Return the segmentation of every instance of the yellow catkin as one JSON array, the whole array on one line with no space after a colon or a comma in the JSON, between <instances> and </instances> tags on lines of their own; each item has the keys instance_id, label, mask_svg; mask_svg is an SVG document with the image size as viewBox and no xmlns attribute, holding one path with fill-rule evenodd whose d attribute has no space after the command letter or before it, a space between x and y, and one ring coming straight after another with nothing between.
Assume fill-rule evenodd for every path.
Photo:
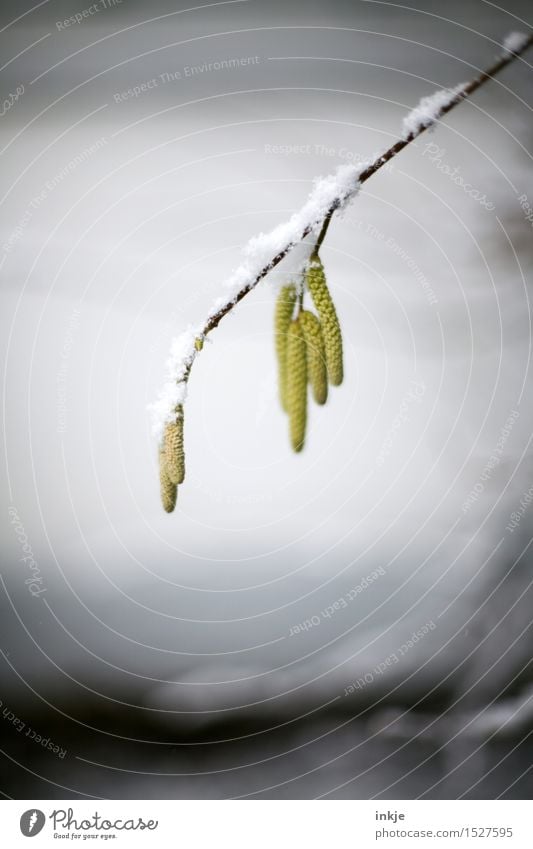
<instances>
[{"instance_id":1,"label":"yellow catkin","mask_svg":"<svg viewBox=\"0 0 533 849\"><path fill-rule=\"evenodd\" d=\"M287 336L287 410L289 415L290 439L294 451L299 452L304 447L307 415L307 360L306 343L302 328L298 318L290 323Z\"/></svg>"},{"instance_id":2,"label":"yellow catkin","mask_svg":"<svg viewBox=\"0 0 533 849\"><path fill-rule=\"evenodd\" d=\"M297 296L295 285L289 285L281 288L276 304L274 324L275 336L275 343L278 365L278 374L280 402L283 409L287 411L287 334L292 317Z\"/></svg>"},{"instance_id":3,"label":"yellow catkin","mask_svg":"<svg viewBox=\"0 0 533 849\"><path fill-rule=\"evenodd\" d=\"M319 258L315 256L306 273L306 282L321 322L325 348L326 361L329 380L331 384L336 386L341 384L343 379L343 358L341 330L334 305L329 292L323 267Z\"/></svg>"},{"instance_id":4,"label":"yellow catkin","mask_svg":"<svg viewBox=\"0 0 533 849\"><path fill-rule=\"evenodd\" d=\"M316 403L322 405L326 402L328 394L328 380L325 353L325 346L320 321L312 312L305 310L300 313L299 319L306 342L307 356L307 368L308 378Z\"/></svg>"},{"instance_id":5,"label":"yellow catkin","mask_svg":"<svg viewBox=\"0 0 533 849\"><path fill-rule=\"evenodd\" d=\"M170 479L167 469L165 451L161 449L159 456L160 480L160 487L161 499L164 510L168 513L173 512L177 499L177 486Z\"/></svg>"},{"instance_id":6,"label":"yellow catkin","mask_svg":"<svg viewBox=\"0 0 533 849\"><path fill-rule=\"evenodd\" d=\"M185 475L185 463L183 433L183 409L180 404L176 410L176 421L166 424L164 438L164 448L167 473L172 483L179 484L183 482Z\"/></svg>"}]
</instances>

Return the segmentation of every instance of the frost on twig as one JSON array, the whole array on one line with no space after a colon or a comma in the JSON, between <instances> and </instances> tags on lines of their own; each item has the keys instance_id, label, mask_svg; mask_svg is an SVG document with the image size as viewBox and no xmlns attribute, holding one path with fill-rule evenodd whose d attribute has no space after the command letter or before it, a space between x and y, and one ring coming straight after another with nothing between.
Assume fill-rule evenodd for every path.
<instances>
[{"instance_id":1,"label":"frost on twig","mask_svg":"<svg viewBox=\"0 0 533 849\"><path fill-rule=\"evenodd\" d=\"M464 92L465 84L463 83L451 89L442 89L429 96L423 97L418 104L403 120L403 127L402 137L405 139L418 134L421 130L426 129L433 125L443 113L444 108L448 106L460 96Z\"/></svg>"},{"instance_id":2,"label":"frost on twig","mask_svg":"<svg viewBox=\"0 0 533 849\"><path fill-rule=\"evenodd\" d=\"M404 118L401 137L371 163L340 166L335 173L317 180L306 203L286 221L267 233L253 237L244 248L242 262L223 285L224 293L215 301L203 325L191 326L172 342L170 354L166 364L166 381L155 403L150 405L153 432L161 447L165 428L174 421L186 396L187 382L192 364L207 334L217 326L220 320L298 245L299 249L296 265L293 264L292 275L300 273L308 263L313 246L304 243L305 237L313 234L316 238L315 250L320 246L334 212L346 206L356 195L361 185L423 132L436 123L439 119L513 61L533 43L533 35L513 32L504 39L500 56L492 66L467 83L463 83L453 88L443 89L421 99L418 105Z\"/></svg>"},{"instance_id":3,"label":"frost on twig","mask_svg":"<svg viewBox=\"0 0 533 849\"><path fill-rule=\"evenodd\" d=\"M524 49L529 39L529 35L516 31L511 33L503 40L503 55L505 56L515 54Z\"/></svg>"}]
</instances>

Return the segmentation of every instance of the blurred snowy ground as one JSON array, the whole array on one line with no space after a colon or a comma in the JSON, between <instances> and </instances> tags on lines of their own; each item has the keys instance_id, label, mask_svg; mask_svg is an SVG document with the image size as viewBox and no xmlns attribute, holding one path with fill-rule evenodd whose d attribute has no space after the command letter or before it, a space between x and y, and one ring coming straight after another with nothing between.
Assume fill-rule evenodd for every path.
<instances>
[{"instance_id":1,"label":"blurred snowy ground","mask_svg":"<svg viewBox=\"0 0 533 849\"><path fill-rule=\"evenodd\" d=\"M376 176L330 232L322 253L346 337L346 380L322 410L313 410L306 451L290 455L285 421L277 405L271 323L274 293L267 280L223 323L195 365L186 412L187 476L175 515L166 516L159 506L156 461L146 406L157 394L170 341L187 323L201 320L250 235L273 226L303 204L313 177L369 155L398 137L403 114L425 94L467 79L492 61L506 32L527 28L528 3L456 2L405 7L377 2L288 3L247 1L184 11L171 4L125 4L63 29L55 24L80 10L66 1L38 9L0 33L8 59L40 40L3 69L3 92L25 91L1 120L3 211L0 244L5 411L5 480L2 535L2 675L3 792L9 796L222 797L243 795L301 797L530 796L531 790L530 496L531 476L531 227L521 196L533 203L530 55L519 61ZM69 751L61 758L25 735L29 726ZM192 67L245 58L239 67L193 72ZM3 5L4 27L20 12ZM25 581L39 578L35 598ZM449 176L462 174L470 193Z\"/></svg>"}]
</instances>

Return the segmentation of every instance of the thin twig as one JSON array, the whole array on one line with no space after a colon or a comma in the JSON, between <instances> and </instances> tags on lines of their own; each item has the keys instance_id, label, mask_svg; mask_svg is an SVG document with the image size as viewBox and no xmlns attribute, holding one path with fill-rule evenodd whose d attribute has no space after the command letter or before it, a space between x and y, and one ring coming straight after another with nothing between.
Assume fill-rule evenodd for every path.
<instances>
[{"instance_id":1,"label":"thin twig","mask_svg":"<svg viewBox=\"0 0 533 849\"><path fill-rule=\"evenodd\" d=\"M234 299L210 317L202 331L203 338L217 327L221 320L250 292L254 289L261 280L285 258L293 248L309 235L316 228L316 223L305 228L302 232L298 240L289 244L268 262L254 279L240 290ZM510 64L533 44L533 34L514 52L504 53L495 63L464 86L459 93L438 111L432 125L501 71L505 67ZM423 126L399 140L360 173L358 177L358 184L363 184L407 146L430 127ZM333 215L340 205L341 201L337 198L330 206L324 217L322 226L314 248L315 254L323 242Z\"/></svg>"}]
</instances>

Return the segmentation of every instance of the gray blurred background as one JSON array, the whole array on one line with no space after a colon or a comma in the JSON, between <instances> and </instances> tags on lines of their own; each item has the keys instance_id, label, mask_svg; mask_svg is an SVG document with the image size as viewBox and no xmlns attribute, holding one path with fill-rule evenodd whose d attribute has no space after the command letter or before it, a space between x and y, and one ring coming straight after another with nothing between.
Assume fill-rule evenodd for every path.
<instances>
[{"instance_id":1,"label":"gray blurred background","mask_svg":"<svg viewBox=\"0 0 533 849\"><path fill-rule=\"evenodd\" d=\"M0 246L4 421L1 622L1 792L13 798L528 798L532 791L533 680L530 663L532 491L531 282L533 200L531 50L373 178L342 217L335 217L322 252L346 340L346 380L322 409L312 409L307 449L297 457L289 449L286 421L278 406L272 332L274 289L266 280L221 324L194 367L186 410L187 478L175 514L166 516L159 505L157 458L146 407L158 394L170 341L189 323L202 320L249 237L276 225L304 202L314 177L369 156L398 138L403 115L423 96L468 79L492 62L509 30L530 31L531 5L525 0L397 3L235 0L192 7L174 2L76 2L2 3L1 231ZM65 20L92 7L79 23Z\"/></svg>"}]
</instances>

